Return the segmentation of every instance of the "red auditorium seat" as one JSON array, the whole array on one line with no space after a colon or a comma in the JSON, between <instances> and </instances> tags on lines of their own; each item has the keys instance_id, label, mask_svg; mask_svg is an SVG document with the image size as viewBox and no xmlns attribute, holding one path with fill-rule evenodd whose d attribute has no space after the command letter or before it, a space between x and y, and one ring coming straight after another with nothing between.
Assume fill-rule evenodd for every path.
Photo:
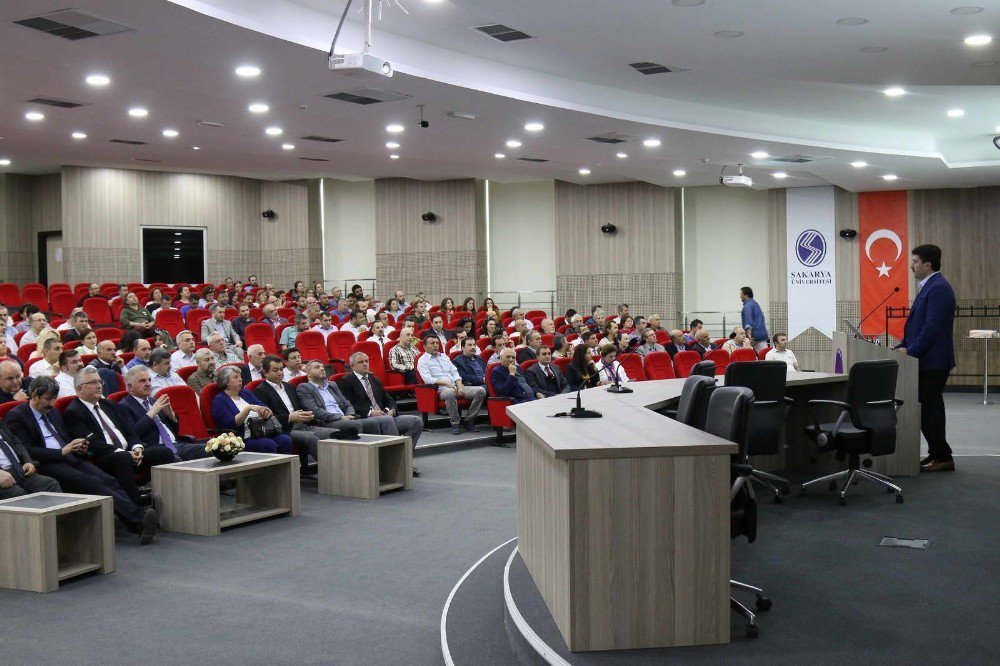
<instances>
[{"instance_id":1,"label":"red auditorium seat","mask_svg":"<svg viewBox=\"0 0 1000 666\"><path fill-rule=\"evenodd\" d=\"M50 310L61 315L68 317L76 305L78 298L70 292L57 292L51 295Z\"/></svg>"},{"instance_id":2,"label":"red auditorium seat","mask_svg":"<svg viewBox=\"0 0 1000 666\"><path fill-rule=\"evenodd\" d=\"M18 406L27 402L28 401L11 401L6 403L0 404L0 419L4 419L9 411Z\"/></svg>"},{"instance_id":3,"label":"red auditorium seat","mask_svg":"<svg viewBox=\"0 0 1000 666\"><path fill-rule=\"evenodd\" d=\"M166 330L174 339L184 328L184 322L179 310L174 308L166 309L160 309L155 310L154 317L156 328Z\"/></svg>"},{"instance_id":4,"label":"red auditorium seat","mask_svg":"<svg viewBox=\"0 0 1000 666\"><path fill-rule=\"evenodd\" d=\"M121 390L110 394L107 397L107 399L117 404L129 394L126 390Z\"/></svg>"},{"instance_id":5,"label":"red auditorium seat","mask_svg":"<svg viewBox=\"0 0 1000 666\"><path fill-rule=\"evenodd\" d=\"M98 342L105 340L111 340L116 341L120 340L123 334L123 330L116 328L102 328L95 331Z\"/></svg>"},{"instance_id":6,"label":"red auditorium seat","mask_svg":"<svg viewBox=\"0 0 1000 666\"><path fill-rule=\"evenodd\" d=\"M299 333L296 339L295 346L300 352L303 361L318 360L325 364L329 363L329 356L324 338L321 332L309 330Z\"/></svg>"},{"instance_id":7,"label":"red auditorium seat","mask_svg":"<svg viewBox=\"0 0 1000 666\"><path fill-rule=\"evenodd\" d=\"M22 303L20 291L17 285L12 283L0 283L0 301L10 308L14 308L19 307Z\"/></svg>"},{"instance_id":8,"label":"red auditorium seat","mask_svg":"<svg viewBox=\"0 0 1000 666\"><path fill-rule=\"evenodd\" d=\"M84 299L82 307L89 317L92 328L100 327L113 326L113 321L112 314L107 300L97 297Z\"/></svg>"},{"instance_id":9,"label":"red auditorium seat","mask_svg":"<svg viewBox=\"0 0 1000 666\"><path fill-rule=\"evenodd\" d=\"M672 360L668 352L649 352L644 359L644 372L648 380L653 380L674 379L676 376L674 370Z\"/></svg>"},{"instance_id":10,"label":"red auditorium seat","mask_svg":"<svg viewBox=\"0 0 1000 666\"><path fill-rule=\"evenodd\" d=\"M700 354L692 350L684 350L676 353L673 360L676 378L686 378L690 376L692 367L701 360Z\"/></svg>"},{"instance_id":11,"label":"red auditorium seat","mask_svg":"<svg viewBox=\"0 0 1000 666\"><path fill-rule=\"evenodd\" d=\"M714 349L707 352L704 357L704 360L710 360L716 362L716 375L724 375L726 368L733 359L731 359L729 352L724 349Z\"/></svg>"},{"instance_id":12,"label":"red auditorium seat","mask_svg":"<svg viewBox=\"0 0 1000 666\"><path fill-rule=\"evenodd\" d=\"M545 310L537 309L532 310L528 310L525 314L525 319L531 319L535 317L546 318L549 316Z\"/></svg>"},{"instance_id":13,"label":"red auditorium seat","mask_svg":"<svg viewBox=\"0 0 1000 666\"><path fill-rule=\"evenodd\" d=\"M63 341L63 351L68 351L74 349L83 343L79 340L75 340L71 341ZM65 335L69 331L66 331L61 334Z\"/></svg>"},{"instance_id":14,"label":"red auditorium seat","mask_svg":"<svg viewBox=\"0 0 1000 666\"><path fill-rule=\"evenodd\" d=\"M665 346L671 342L670 338L669 333L663 330L656 330L656 338L658 343Z\"/></svg>"},{"instance_id":15,"label":"red auditorium seat","mask_svg":"<svg viewBox=\"0 0 1000 666\"><path fill-rule=\"evenodd\" d=\"M177 373L180 378L186 382L194 372L196 372L198 368L195 364L191 366L186 366L178 369Z\"/></svg>"},{"instance_id":16,"label":"red auditorium seat","mask_svg":"<svg viewBox=\"0 0 1000 666\"><path fill-rule=\"evenodd\" d=\"M211 413L211 406L213 398L221 391L217 383L210 383L203 388L200 394L200 410L204 426L205 426L210 434L222 432L218 427Z\"/></svg>"},{"instance_id":17,"label":"red auditorium seat","mask_svg":"<svg viewBox=\"0 0 1000 666\"><path fill-rule=\"evenodd\" d=\"M645 381L647 378L644 371L642 357L637 354L632 353L619 356L618 361L621 366L631 381Z\"/></svg>"},{"instance_id":18,"label":"red auditorium seat","mask_svg":"<svg viewBox=\"0 0 1000 666\"><path fill-rule=\"evenodd\" d=\"M773 347L769 346L764 348L758 353L758 359L761 360L765 360L766 356L767 353L773 349Z\"/></svg>"},{"instance_id":19,"label":"red auditorium seat","mask_svg":"<svg viewBox=\"0 0 1000 666\"><path fill-rule=\"evenodd\" d=\"M252 393L257 387L265 381L264 379L259 379L257 380L253 380L247 384L246 384L245 388Z\"/></svg>"},{"instance_id":20,"label":"red auditorium seat","mask_svg":"<svg viewBox=\"0 0 1000 666\"><path fill-rule=\"evenodd\" d=\"M337 331L330 333L327 337L327 349L331 363L339 363L342 369L348 367L348 361L352 348L357 341L353 333L349 331Z\"/></svg>"},{"instance_id":21,"label":"red auditorium seat","mask_svg":"<svg viewBox=\"0 0 1000 666\"><path fill-rule=\"evenodd\" d=\"M199 408L197 396L194 390L186 386L172 386L160 390L159 395L165 394L169 396L171 407L178 421L178 428L179 434L189 436L199 440L204 440L210 437L204 418Z\"/></svg>"},{"instance_id":22,"label":"red auditorium seat","mask_svg":"<svg viewBox=\"0 0 1000 666\"><path fill-rule=\"evenodd\" d=\"M530 359L519 364L520 368L524 371L528 370L529 368L538 363L538 359Z\"/></svg>"},{"instance_id":23,"label":"red auditorium seat","mask_svg":"<svg viewBox=\"0 0 1000 666\"><path fill-rule=\"evenodd\" d=\"M69 405L72 401L76 399L76 396L64 396L56 399L54 407L59 410L60 413L64 415Z\"/></svg>"},{"instance_id":24,"label":"red auditorium seat","mask_svg":"<svg viewBox=\"0 0 1000 666\"><path fill-rule=\"evenodd\" d=\"M727 340L727 338L720 338L712 341L713 345L719 348L721 348L723 344L724 345Z\"/></svg>"},{"instance_id":25,"label":"red auditorium seat","mask_svg":"<svg viewBox=\"0 0 1000 666\"><path fill-rule=\"evenodd\" d=\"M757 353L752 349L740 348L735 350L731 356L731 362L736 362L757 361Z\"/></svg>"},{"instance_id":26,"label":"red auditorium seat","mask_svg":"<svg viewBox=\"0 0 1000 666\"><path fill-rule=\"evenodd\" d=\"M283 323L277 325L274 330L274 338L276 343L280 342L282 332L286 329L291 327L295 325L291 323Z\"/></svg>"},{"instance_id":27,"label":"red auditorium seat","mask_svg":"<svg viewBox=\"0 0 1000 666\"><path fill-rule=\"evenodd\" d=\"M289 307L281 307L276 310L279 317L286 319L289 323L293 323L296 313L296 309Z\"/></svg>"},{"instance_id":28,"label":"red auditorium seat","mask_svg":"<svg viewBox=\"0 0 1000 666\"><path fill-rule=\"evenodd\" d=\"M553 359L553 364L565 373L566 368L570 363L572 359L568 357L562 357Z\"/></svg>"},{"instance_id":29,"label":"red auditorium seat","mask_svg":"<svg viewBox=\"0 0 1000 666\"><path fill-rule=\"evenodd\" d=\"M24 303L31 303L37 305L41 310L46 311L50 309L47 291L44 286L36 283L23 286L21 294L21 298Z\"/></svg>"},{"instance_id":30,"label":"red auditorium seat","mask_svg":"<svg viewBox=\"0 0 1000 666\"><path fill-rule=\"evenodd\" d=\"M498 442L502 441L503 428L512 428L516 425L506 412L506 408L514 403L511 399L497 396L493 385L491 376L493 368L500 364L494 363L488 365L485 372L485 379L488 396L487 399L487 407L490 424L495 430Z\"/></svg>"},{"instance_id":31,"label":"red auditorium seat","mask_svg":"<svg viewBox=\"0 0 1000 666\"><path fill-rule=\"evenodd\" d=\"M262 345L267 354L277 354L277 346L271 326L265 323L255 323L247 326L244 335L245 348L249 348L251 345L258 344Z\"/></svg>"},{"instance_id":32,"label":"red auditorium seat","mask_svg":"<svg viewBox=\"0 0 1000 666\"><path fill-rule=\"evenodd\" d=\"M302 383L308 380L308 377L304 375L296 377L289 380L289 384L294 387L296 387Z\"/></svg>"},{"instance_id":33,"label":"red auditorium seat","mask_svg":"<svg viewBox=\"0 0 1000 666\"><path fill-rule=\"evenodd\" d=\"M201 323L212 315L209 310L204 308L190 308L187 313L185 323L185 328L194 334L196 341L200 341Z\"/></svg>"},{"instance_id":34,"label":"red auditorium seat","mask_svg":"<svg viewBox=\"0 0 1000 666\"><path fill-rule=\"evenodd\" d=\"M118 299L112 302L109 302L109 306L111 311L112 321L116 323L120 323L120 317L121 313L124 308L124 302L122 299ZM140 301L140 305L144 302Z\"/></svg>"}]
</instances>

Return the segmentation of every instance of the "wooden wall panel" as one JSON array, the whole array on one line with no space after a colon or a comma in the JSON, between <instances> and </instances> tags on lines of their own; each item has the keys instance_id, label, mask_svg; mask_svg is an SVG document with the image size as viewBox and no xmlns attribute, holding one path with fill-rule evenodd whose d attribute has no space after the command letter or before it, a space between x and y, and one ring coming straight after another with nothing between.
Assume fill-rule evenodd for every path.
<instances>
[{"instance_id":1,"label":"wooden wall panel","mask_svg":"<svg viewBox=\"0 0 1000 666\"><path fill-rule=\"evenodd\" d=\"M261 242L261 279L274 284L289 287L298 279L310 284L322 278L322 245L314 228L319 222L318 218L310 220L310 185L308 181L281 182L260 181L260 210L273 209L278 216L273 221L266 220L259 213L256 217ZM313 194L318 198L318 187Z\"/></svg>"},{"instance_id":2,"label":"wooden wall panel","mask_svg":"<svg viewBox=\"0 0 1000 666\"><path fill-rule=\"evenodd\" d=\"M32 177L16 174L0 174L0 280L19 283L37 280L36 241L33 231L31 214L32 208L31 192Z\"/></svg>"},{"instance_id":3,"label":"wooden wall panel","mask_svg":"<svg viewBox=\"0 0 1000 666\"><path fill-rule=\"evenodd\" d=\"M32 217L32 224L35 232L59 231L62 227L62 174L56 173L32 177L31 193Z\"/></svg>"}]
</instances>

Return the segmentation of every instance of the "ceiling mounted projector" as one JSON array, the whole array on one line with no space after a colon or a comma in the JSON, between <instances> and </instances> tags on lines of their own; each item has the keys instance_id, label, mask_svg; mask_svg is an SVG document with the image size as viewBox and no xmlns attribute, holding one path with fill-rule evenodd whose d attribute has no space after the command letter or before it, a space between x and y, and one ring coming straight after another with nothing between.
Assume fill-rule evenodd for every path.
<instances>
[{"instance_id":1,"label":"ceiling mounted projector","mask_svg":"<svg viewBox=\"0 0 1000 666\"><path fill-rule=\"evenodd\" d=\"M328 59L328 68L339 73L360 78L375 77L384 77L388 78L393 76L393 69L390 62L367 53L358 53L354 54L333 54Z\"/></svg>"},{"instance_id":2,"label":"ceiling mounted projector","mask_svg":"<svg viewBox=\"0 0 1000 666\"><path fill-rule=\"evenodd\" d=\"M749 188L753 186L753 182L751 178L743 174L743 165L738 163L738 175L732 175L728 176L724 174L726 166L723 167L719 181L721 185L733 187L745 187Z\"/></svg>"}]
</instances>

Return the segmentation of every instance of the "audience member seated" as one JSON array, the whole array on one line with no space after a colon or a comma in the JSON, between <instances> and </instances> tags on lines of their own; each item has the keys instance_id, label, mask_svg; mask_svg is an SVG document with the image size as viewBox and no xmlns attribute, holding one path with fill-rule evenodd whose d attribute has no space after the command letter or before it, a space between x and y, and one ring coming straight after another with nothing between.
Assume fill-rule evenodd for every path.
<instances>
[{"instance_id":1,"label":"audience member seated","mask_svg":"<svg viewBox=\"0 0 1000 666\"><path fill-rule=\"evenodd\" d=\"M752 341L747 337L744 329L740 327L736 327L728 340L721 347L731 354L740 348L753 349Z\"/></svg>"},{"instance_id":2,"label":"audience member seated","mask_svg":"<svg viewBox=\"0 0 1000 666\"><path fill-rule=\"evenodd\" d=\"M287 382L297 377L304 376L307 374L302 367L302 363L301 352L297 349L293 347L282 351L281 356L285 364L283 375L283 380Z\"/></svg>"},{"instance_id":3,"label":"audience member seated","mask_svg":"<svg viewBox=\"0 0 1000 666\"><path fill-rule=\"evenodd\" d=\"M31 314L28 320L28 327L25 333L18 344L22 347L37 342L38 338L42 331L48 329L48 322L44 313L36 312Z\"/></svg>"},{"instance_id":4,"label":"audience member seated","mask_svg":"<svg viewBox=\"0 0 1000 666\"><path fill-rule=\"evenodd\" d=\"M531 360L537 360L539 351L542 345L542 339L540 331L530 330L525 335L525 343L523 347L519 348L516 352L516 358L518 364Z\"/></svg>"},{"instance_id":5,"label":"audience member seated","mask_svg":"<svg viewBox=\"0 0 1000 666\"><path fill-rule=\"evenodd\" d=\"M0 500L10 499L38 492L62 492L61 487L55 479L38 473L28 452L22 444L1 421L0 424ZM4 538L14 537L6 534Z\"/></svg>"},{"instance_id":6,"label":"audience member seated","mask_svg":"<svg viewBox=\"0 0 1000 666\"><path fill-rule=\"evenodd\" d=\"M349 437L361 432L368 434L376 434L392 428L387 421L392 421L387 416L359 418L354 408L341 391L337 384L328 380L323 364L315 359L306 363L307 381L301 382L296 388L300 404L303 408L312 412L315 424L340 431Z\"/></svg>"},{"instance_id":7,"label":"audience member seated","mask_svg":"<svg viewBox=\"0 0 1000 666\"><path fill-rule=\"evenodd\" d=\"M415 367L415 360L417 355L416 342L412 327L403 327L397 343L389 352L389 365L392 370L403 374L405 385L413 385L418 383Z\"/></svg>"},{"instance_id":8,"label":"audience member seated","mask_svg":"<svg viewBox=\"0 0 1000 666\"><path fill-rule=\"evenodd\" d=\"M100 285L93 283L89 285L87 293L80 298L77 303L77 306L82 306L85 300L89 298L102 298L107 300L107 297L100 293Z\"/></svg>"},{"instance_id":9,"label":"audience member seated","mask_svg":"<svg viewBox=\"0 0 1000 666\"><path fill-rule=\"evenodd\" d=\"M573 349L572 360L566 367L566 380L569 387L573 391L583 388L591 388L608 382L603 380L592 359L588 345L580 344Z\"/></svg>"},{"instance_id":10,"label":"audience member seated","mask_svg":"<svg viewBox=\"0 0 1000 666\"><path fill-rule=\"evenodd\" d=\"M35 343L35 350L29 354L29 360L37 358L43 358L45 355L45 344L48 340L53 339L61 342L61 336L57 331L51 328L45 328L39 335ZM21 349L25 349L25 345L22 345Z\"/></svg>"},{"instance_id":11,"label":"audience member seated","mask_svg":"<svg viewBox=\"0 0 1000 666\"><path fill-rule=\"evenodd\" d=\"M152 395L156 396L162 389L173 386L184 386L185 382L177 373L172 370L172 360L171 353L164 349L156 349L151 352L149 360L149 368L151 377Z\"/></svg>"},{"instance_id":12,"label":"audience member seated","mask_svg":"<svg viewBox=\"0 0 1000 666\"><path fill-rule=\"evenodd\" d=\"M380 348L384 350L386 344L390 341L387 336L386 325L383 320L376 319L376 321L371 324L371 334L367 341L375 342Z\"/></svg>"},{"instance_id":13,"label":"audience member seated","mask_svg":"<svg viewBox=\"0 0 1000 666\"><path fill-rule=\"evenodd\" d=\"M242 341L245 337L245 331L247 326L253 323L257 323L255 318L250 317L250 306L242 302L237 308L238 316L231 321L232 327L235 334L239 336Z\"/></svg>"},{"instance_id":14,"label":"audience member seated","mask_svg":"<svg viewBox=\"0 0 1000 666\"><path fill-rule=\"evenodd\" d=\"M97 354L97 348L98 340L96 332L89 328L86 328L82 333L82 337L81 342L77 349L82 355L93 355Z\"/></svg>"},{"instance_id":15,"label":"audience member seated","mask_svg":"<svg viewBox=\"0 0 1000 666\"><path fill-rule=\"evenodd\" d=\"M23 389L23 373L20 365L12 360L9 359L0 361L0 404L15 401L27 400L27 392Z\"/></svg>"},{"instance_id":16,"label":"audience member seated","mask_svg":"<svg viewBox=\"0 0 1000 666\"><path fill-rule=\"evenodd\" d=\"M487 317L482 322L480 329L479 338L483 338L492 339L495 335L501 331L499 323L497 319L493 317Z\"/></svg>"},{"instance_id":17,"label":"audience member seated","mask_svg":"<svg viewBox=\"0 0 1000 666\"><path fill-rule=\"evenodd\" d=\"M29 398L27 403L19 405L9 412L5 419L15 437L26 447L31 458L39 462L40 472L56 480L64 492L112 497L116 514L130 532L139 534L142 545L152 543L160 518L153 508L144 509L130 497L114 477L87 461L88 441L84 438L71 439L58 411L53 408L59 388L54 379L44 377L33 380L28 390Z\"/></svg>"},{"instance_id":18,"label":"audience member seated","mask_svg":"<svg viewBox=\"0 0 1000 666\"><path fill-rule=\"evenodd\" d=\"M536 398L540 399L569 391L568 384L560 368L552 363L553 357L551 348L543 345L538 351L538 362L524 371L527 380Z\"/></svg>"},{"instance_id":19,"label":"audience member seated","mask_svg":"<svg viewBox=\"0 0 1000 666\"><path fill-rule=\"evenodd\" d=\"M603 307L599 305L592 306L592 312L591 317L585 320L585 325L590 326L602 326L606 318Z\"/></svg>"},{"instance_id":20,"label":"audience member seated","mask_svg":"<svg viewBox=\"0 0 1000 666\"><path fill-rule=\"evenodd\" d=\"M175 461L205 458L210 456L205 450L204 444L189 437L179 435L178 420L172 409L169 396L165 393L154 398L153 387L149 370L140 366L132 369L125 373L125 379L128 395L118 403L118 410L123 419L130 427L148 451L161 446L170 450Z\"/></svg>"},{"instance_id":21,"label":"audience member seated","mask_svg":"<svg viewBox=\"0 0 1000 666\"><path fill-rule=\"evenodd\" d=\"M543 335L554 335L556 331L553 320L549 318L545 318L540 321L539 332Z\"/></svg>"},{"instance_id":22,"label":"audience member seated","mask_svg":"<svg viewBox=\"0 0 1000 666\"><path fill-rule=\"evenodd\" d=\"M215 362L217 367L231 363L242 363L243 357L241 351L237 348L227 347L225 340L221 334L214 332L208 336L207 342L208 348L213 354Z\"/></svg>"},{"instance_id":23,"label":"audience member seated","mask_svg":"<svg viewBox=\"0 0 1000 666\"><path fill-rule=\"evenodd\" d=\"M328 311L324 311L320 315L318 324L312 327L312 330L316 331L322 334L325 342L327 340L330 333L338 331L338 327L333 325L332 320L332 316Z\"/></svg>"},{"instance_id":24,"label":"audience member seated","mask_svg":"<svg viewBox=\"0 0 1000 666\"><path fill-rule=\"evenodd\" d=\"M98 369L110 370L119 374L122 374L124 363L123 359L116 355L114 342L107 340L97 343L97 354L98 358L92 360L89 365Z\"/></svg>"},{"instance_id":25,"label":"audience member seated","mask_svg":"<svg viewBox=\"0 0 1000 666\"><path fill-rule=\"evenodd\" d=\"M42 377L55 377L59 370L59 358L62 351L62 342L57 336L48 339L44 342L42 359L34 362L29 369L29 375L31 378Z\"/></svg>"},{"instance_id":26,"label":"audience member seated","mask_svg":"<svg viewBox=\"0 0 1000 666\"><path fill-rule=\"evenodd\" d=\"M645 359L647 354L655 352L662 352L666 351L665 347L657 342L656 334L654 330L647 327L643 332L642 343L637 349L636 352Z\"/></svg>"},{"instance_id":27,"label":"audience member seated","mask_svg":"<svg viewBox=\"0 0 1000 666\"><path fill-rule=\"evenodd\" d=\"M84 332L90 330L89 318L85 311L79 310L72 313L69 319L66 323L68 324L67 332L62 339L66 342L83 340Z\"/></svg>"},{"instance_id":28,"label":"audience member seated","mask_svg":"<svg viewBox=\"0 0 1000 666\"><path fill-rule=\"evenodd\" d=\"M665 349L670 355L672 360L678 352L687 350L687 348L683 333L680 329L675 329L670 331L671 342L666 345Z\"/></svg>"},{"instance_id":29,"label":"audience member seated","mask_svg":"<svg viewBox=\"0 0 1000 666\"><path fill-rule=\"evenodd\" d=\"M445 402L451 425L451 434L460 434L462 426L471 432L478 430L474 422L487 395L486 389L481 386L465 386L455 366L445 354L441 353L439 339L431 333L424 337L424 353L420 358L417 369L418 374L424 384L436 385L439 399ZM459 399L470 399L470 404L463 421L458 404Z\"/></svg>"},{"instance_id":30,"label":"audience member seated","mask_svg":"<svg viewBox=\"0 0 1000 666\"><path fill-rule=\"evenodd\" d=\"M143 307L139 304L138 299L134 293L130 292L126 294L124 301L125 305L122 310L120 316L121 327L125 330L134 329L146 335L150 334L156 329L154 319L147 309Z\"/></svg>"},{"instance_id":31,"label":"audience member seated","mask_svg":"<svg viewBox=\"0 0 1000 666\"><path fill-rule=\"evenodd\" d=\"M98 467L115 478L132 500L138 504L140 495L135 479L136 472L147 477L152 466L174 462L175 458L170 450L162 446L146 449L138 437L118 411L118 405L102 397L102 381L96 369L86 366L78 372L75 379L77 397L68 406L65 413L68 432L72 438L86 438L89 444L89 451Z\"/></svg>"},{"instance_id":32,"label":"audience member seated","mask_svg":"<svg viewBox=\"0 0 1000 666\"><path fill-rule=\"evenodd\" d=\"M462 353L452 361L458 371L464 385L469 386L485 386L485 373L487 365L480 355L475 340L467 337L463 342L461 347Z\"/></svg>"},{"instance_id":33,"label":"audience member seated","mask_svg":"<svg viewBox=\"0 0 1000 666\"><path fill-rule=\"evenodd\" d=\"M265 323L271 326L272 330L276 329L281 324L289 322L277 314L277 310L275 304L268 303L262 307L262 317L260 323Z\"/></svg>"},{"instance_id":34,"label":"audience member seated","mask_svg":"<svg viewBox=\"0 0 1000 666\"><path fill-rule=\"evenodd\" d=\"M413 322L417 331L419 331L423 325L427 322L426 305L423 301L414 303L412 314L405 319L412 322Z\"/></svg>"},{"instance_id":35,"label":"audience member seated","mask_svg":"<svg viewBox=\"0 0 1000 666\"><path fill-rule=\"evenodd\" d=\"M254 437L251 428L251 423L255 422L266 429L266 422L273 417L272 411L264 405L249 391L243 388L243 383L239 370L233 367L219 369L217 383L220 391L212 400L211 413L216 425L223 430L231 431L243 438L246 450L255 452L292 454L292 441L288 435L280 432L280 423L274 427L277 433L270 436Z\"/></svg>"},{"instance_id":36,"label":"audience member seated","mask_svg":"<svg viewBox=\"0 0 1000 666\"><path fill-rule=\"evenodd\" d=\"M218 333L221 337L224 343L227 348L238 348L242 351L243 343L242 338L234 331L232 323L225 319L226 310L226 306L222 304L214 304L211 308L211 316L202 321L200 329L201 341L207 343L211 334Z\"/></svg>"},{"instance_id":37,"label":"audience member seated","mask_svg":"<svg viewBox=\"0 0 1000 666\"><path fill-rule=\"evenodd\" d=\"M354 334L356 340L362 332L368 331L367 321L365 313L360 310L354 310L347 321L340 325L340 331L348 331Z\"/></svg>"},{"instance_id":38,"label":"audience member seated","mask_svg":"<svg viewBox=\"0 0 1000 666\"><path fill-rule=\"evenodd\" d=\"M352 315L352 311L348 300L344 298L338 298L336 307L331 312L331 316L333 323L339 327L349 321Z\"/></svg>"},{"instance_id":39,"label":"audience member seated","mask_svg":"<svg viewBox=\"0 0 1000 666\"><path fill-rule=\"evenodd\" d=\"M686 343L696 342L699 332L703 327L703 321L699 319L693 319L690 323L690 328L688 333L684 334L684 338Z\"/></svg>"},{"instance_id":40,"label":"audience member seated","mask_svg":"<svg viewBox=\"0 0 1000 666\"><path fill-rule=\"evenodd\" d=\"M661 325L661 318L659 314L652 314L647 320L647 327L652 329L657 332L664 330Z\"/></svg>"},{"instance_id":41,"label":"audience member seated","mask_svg":"<svg viewBox=\"0 0 1000 666\"><path fill-rule=\"evenodd\" d=\"M618 382L624 384L630 380L624 369L616 359L618 352L614 345L603 345L600 350L601 359L595 364L596 370L600 373L603 383L614 383L617 376Z\"/></svg>"},{"instance_id":42,"label":"audience member seated","mask_svg":"<svg viewBox=\"0 0 1000 666\"><path fill-rule=\"evenodd\" d=\"M195 391L196 395L200 396L204 387L216 382L217 378L215 371L216 367L213 353L207 348L197 349L194 355L195 361L197 368L186 380L187 385Z\"/></svg>"},{"instance_id":43,"label":"audience member seated","mask_svg":"<svg viewBox=\"0 0 1000 666\"><path fill-rule=\"evenodd\" d=\"M567 340L565 335L561 334L556 334L553 338L552 351L553 358L570 358L572 354L572 346Z\"/></svg>"},{"instance_id":44,"label":"audience member seated","mask_svg":"<svg viewBox=\"0 0 1000 666\"><path fill-rule=\"evenodd\" d=\"M247 360L246 369L243 373L244 382L248 383L259 379L263 379L263 374L262 361L267 352L261 344L253 344L247 350Z\"/></svg>"},{"instance_id":45,"label":"audience member seated","mask_svg":"<svg viewBox=\"0 0 1000 666\"><path fill-rule=\"evenodd\" d=\"M441 313L435 313L431 318L431 328L429 333L435 335L438 339L441 350L445 349L447 342L454 338L455 332L444 328L445 319Z\"/></svg>"},{"instance_id":46,"label":"audience member seated","mask_svg":"<svg viewBox=\"0 0 1000 666\"><path fill-rule=\"evenodd\" d=\"M603 336L598 343L598 347L602 347L606 345L611 345L617 347L618 343L618 335L619 327L617 322L613 320L607 320L601 328Z\"/></svg>"},{"instance_id":47,"label":"audience member seated","mask_svg":"<svg viewBox=\"0 0 1000 666\"><path fill-rule=\"evenodd\" d=\"M695 344L694 344L691 349L698 352L702 357L709 351L717 348L712 342L708 331L703 328L698 331Z\"/></svg>"},{"instance_id":48,"label":"audience member seated","mask_svg":"<svg viewBox=\"0 0 1000 666\"><path fill-rule=\"evenodd\" d=\"M75 378L76 374L84 365L78 349L72 349L61 352L59 356L59 371L55 378L59 388L58 398L76 395L75 382Z\"/></svg>"},{"instance_id":49,"label":"audience member seated","mask_svg":"<svg viewBox=\"0 0 1000 666\"><path fill-rule=\"evenodd\" d=\"M148 366L148 362L152 351L152 347L149 342L145 338L140 338L134 341L133 348L134 356L124 367L125 371L137 366Z\"/></svg>"},{"instance_id":50,"label":"audience member seated","mask_svg":"<svg viewBox=\"0 0 1000 666\"><path fill-rule=\"evenodd\" d=\"M797 371L801 370L795 354L787 348L788 341L785 333L776 333L773 337L774 348L768 351L765 355L765 360L770 361L782 361L786 363L788 372Z\"/></svg>"},{"instance_id":51,"label":"audience member seated","mask_svg":"<svg viewBox=\"0 0 1000 666\"><path fill-rule=\"evenodd\" d=\"M629 305L622 303L617 308L617 313L614 320L617 324L618 322L620 329L622 324L625 317L629 316Z\"/></svg>"},{"instance_id":52,"label":"audience member seated","mask_svg":"<svg viewBox=\"0 0 1000 666\"><path fill-rule=\"evenodd\" d=\"M281 334L279 343L281 351L295 346L295 341L300 333L309 329L309 320L306 314L299 313L295 315L293 325L284 328Z\"/></svg>"},{"instance_id":53,"label":"audience member seated","mask_svg":"<svg viewBox=\"0 0 1000 666\"><path fill-rule=\"evenodd\" d=\"M176 372L182 368L196 365L195 353L196 345L194 335L191 331L186 330L179 333L176 339L177 350L172 353L170 358L172 371Z\"/></svg>"},{"instance_id":54,"label":"audience member seated","mask_svg":"<svg viewBox=\"0 0 1000 666\"><path fill-rule=\"evenodd\" d=\"M500 362L491 369L491 382L497 396L511 399L516 404L534 400L536 396L530 385L524 372L517 363L517 354L514 349L507 348L500 351Z\"/></svg>"}]
</instances>

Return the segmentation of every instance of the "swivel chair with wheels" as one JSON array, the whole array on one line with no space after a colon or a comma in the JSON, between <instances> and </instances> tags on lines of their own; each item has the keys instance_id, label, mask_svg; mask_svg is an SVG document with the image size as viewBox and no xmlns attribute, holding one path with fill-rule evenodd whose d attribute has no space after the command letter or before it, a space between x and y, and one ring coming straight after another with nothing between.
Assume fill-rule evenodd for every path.
<instances>
[{"instance_id":1,"label":"swivel chair with wheels","mask_svg":"<svg viewBox=\"0 0 1000 666\"><path fill-rule=\"evenodd\" d=\"M895 398L898 364L891 360L858 361L849 370L846 402L831 400L812 400L808 402L814 422L806 428L806 434L817 443L819 452L835 451L840 461L846 456L849 460L847 469L806 482L800 491L804 495L808 487L828 482L830 490L835 490L838 479L845 479L837 502L842 506L846 504L846 495L855 479L865 479L884 486L889 493L896 493L896 503L904 502L901 488L888 477L870 470L871 459L860 460L862 455L879 456L895 452L897 413L904 401ZM835 423L820 423L814 408L821 405L838 407L841 411Z\"/></svg>"},{"instance_id":2,"label":"swivel chair with wheels","mask_svg":"<svg viewBox=\"0 0 1000 666\"><path fill-rule=\"evenodd\" d=\"M747 387L753 392L754 401L749 418L748 458L739 462L750 465L750 457L757 455L772 455L779 452L780 442L780 431L786 420L788 412L794 401L785 395L787 366L783 361L757 361L753 362L737 362L728 364L725 375L725 385ZM786 478L754 468L749 477L751 481L767 487L772 491L775 503L782 503L782 495L789 495L791 484Z\"/></svg>"},{"instance_id":3,"label":"swivel chair with wheels","mask_svg":"<svg viewBox=\"0 0 1000 666\"><path fill-rule=\"evenodd\" d=\"M744 387L721 387L714 391L709 402L709 413L705 431L738 444L737 461L745 460L747 453L748 431L748 420L754 401L753 391ZM731 467L731 539L745 535L750 543L756 540L757 526L757 502L750 478L753 468L741 462L734 462ZM748 638L758 638L759 632L755 612L731 595L730 601L732 609L748 620L746 631ZM756 596L755 609L762 612L771 609L772 601L764 595L763 589L731 579L729 584L736 589L753 592Z\"/></svg>"},{"instance_id":4,"label":"swivel chair with wheels","mask_svg":"<svg viewBox=\"0 0 1000 666\"><path fill-rule=\"evenodd\" d=\"M709 399L716 386L716 379L692 375L685 379L678 405L676 410L666 410L664 414L685 424L700 429L704 429L707 417Z\"/></svg>"}]
</instances>

